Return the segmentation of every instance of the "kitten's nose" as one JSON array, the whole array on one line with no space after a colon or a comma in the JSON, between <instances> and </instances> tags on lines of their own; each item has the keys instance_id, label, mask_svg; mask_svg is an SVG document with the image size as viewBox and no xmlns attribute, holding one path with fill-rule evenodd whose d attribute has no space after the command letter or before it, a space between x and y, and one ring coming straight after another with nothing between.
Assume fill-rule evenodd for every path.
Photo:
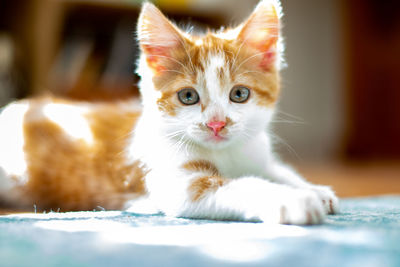
<instances>
[{"instance_id":1,"label":"kitten's nose","mask_svg":"<svg viewBox=\"0 0 400 267\"><path fill-rule=\"evenodd\" d=\"M218 136L218 133L225 127L226 123L223 121L212 121L207 123L207 127L214 132L215 136Z\"/></svg>"}]
</instances>

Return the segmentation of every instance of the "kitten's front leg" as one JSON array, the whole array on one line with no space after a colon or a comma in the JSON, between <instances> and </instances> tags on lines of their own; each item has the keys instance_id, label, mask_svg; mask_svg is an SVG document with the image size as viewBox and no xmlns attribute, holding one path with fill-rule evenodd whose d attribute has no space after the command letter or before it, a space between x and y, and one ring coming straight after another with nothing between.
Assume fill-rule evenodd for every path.
<instances>
[{"instance_id":1,"label":"kitten's front leg","mask_svg":"<svg viewBox=\"0 0 400 267\"><path fill-rule=\"evenodd\" d=\"M321 223L325 215L324 209L316 193L310 190L296 189L286 185L273 183L259 177L245 177L234 179L225 178L211 172L207 173L195 171L188 175L169 177L163 176L162 181L155 176L156 172L150 174L148 188L150 193L150 197L163 212L169 215L191 218L226 220L257 221L290 224L314 224Z\"/></svg>"},{"instance_id":2,"label":"kitten's front leg","mask_svg":"<svg viewBox=\"0 0 400 267\"><path fill-rule=\"evenodd\" d=\"M315 192L309 190L295 189L285 185L272 183L257 177L243 177L231 180L226 178L216 177L209 177L207 182L203 181L204 178L194 179L189 189L189 202L187 202L182 214L184 216L202 218L205 214L206 218L229 220L261 221L271 223L294 224L317 224L322 222L325 215L323 207Z\"/></svg>"},{"instance_id":3,"label":"kitten's front leg","mask_svg":"<svg viewBox=\"0 0 400 267\"><path fill-rule=\"evenodd\" d=\"M323 204L325 211L329 214L333 214L338 213L339 209L339 203L338 199L334 193L329 186L316 185L309 183L302 177L291 168L285 164L275 161L267 166L266 177L272 181L279 183L288 185L297 188L311 190L315 192L318 196Z\"/></svg>"}]
</instances>

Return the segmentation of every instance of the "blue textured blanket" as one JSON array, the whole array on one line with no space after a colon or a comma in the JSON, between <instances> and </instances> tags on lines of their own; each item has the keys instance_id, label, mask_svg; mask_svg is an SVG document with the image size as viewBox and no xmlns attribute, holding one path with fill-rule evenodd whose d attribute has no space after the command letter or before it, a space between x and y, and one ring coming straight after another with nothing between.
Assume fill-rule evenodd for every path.
<instances>
[{"instance_id":1,"label":"blue textured blanket","mask_svg":"<svg viewBox=\"0 0 400 267\"><path fill-rule=\"evenodd\" d=\"M375 198L346 199L341 201L341 214L329 216L325 224L317 226L306 226L270 225L259 223L220 222L171 218L159 215L141 215L116 211L31 214L0 216L0 266L228 266L373 266L400 266L400 197L379 197Z\"/></svg>"}]
</instances>

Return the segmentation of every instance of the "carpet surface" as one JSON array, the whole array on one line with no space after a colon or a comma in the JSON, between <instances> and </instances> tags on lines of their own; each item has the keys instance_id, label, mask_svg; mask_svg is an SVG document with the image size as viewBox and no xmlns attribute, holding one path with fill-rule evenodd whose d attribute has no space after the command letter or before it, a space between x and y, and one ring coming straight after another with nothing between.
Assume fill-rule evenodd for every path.
<instances>
[{"instance_id":1,"label":"carpet surface","mask_svg":"<svg viewBox=\"0 0 400 267\"><path fill-rule=\"evenodd\" d=\"M383 197L345 199L341 201L341 214L328 216L325 224L316 226L305 226L271 225L260 223L216 222L212 221L171 218L160 215L142 215L117 211L75 212L68 213L22 214L0 216L0 266L308 266L400 266L400 196L387 196Z\"/></svg>"}]
</instances>

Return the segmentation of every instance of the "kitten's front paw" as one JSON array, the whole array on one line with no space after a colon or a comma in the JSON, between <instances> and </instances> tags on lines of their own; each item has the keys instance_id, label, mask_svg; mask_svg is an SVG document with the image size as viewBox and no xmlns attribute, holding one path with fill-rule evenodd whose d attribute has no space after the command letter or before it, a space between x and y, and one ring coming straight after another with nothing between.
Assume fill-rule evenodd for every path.
<instances>
[{"instance_id":1,"label":"kitten's front paw","mask_svg":"<svg viewBox=\"0 0 400 267\"><path fill-rule=\"evenodd\" d=\"M285 224L297 224L302 225L317 224L322 223L325 216L325 212L320 200L315 192L308 190L303 190L297 189L292 191L290 195L285 197L285 198L281 204L280 211L280 223Z\"/></svg>"},{"instance_id":2,"label":"kitten's front paw","mask_svg":"<svg viewBox=\"0 0 400 267\"><path fill-rule=\"evenodd\" d=\"M339 209L339 203L338 199L335 194L331 189L330 187L326 186L313 185L310 189L316 193L321 201L327 214L334 214L338 213Z\"/></svg>"}]
</instances>

